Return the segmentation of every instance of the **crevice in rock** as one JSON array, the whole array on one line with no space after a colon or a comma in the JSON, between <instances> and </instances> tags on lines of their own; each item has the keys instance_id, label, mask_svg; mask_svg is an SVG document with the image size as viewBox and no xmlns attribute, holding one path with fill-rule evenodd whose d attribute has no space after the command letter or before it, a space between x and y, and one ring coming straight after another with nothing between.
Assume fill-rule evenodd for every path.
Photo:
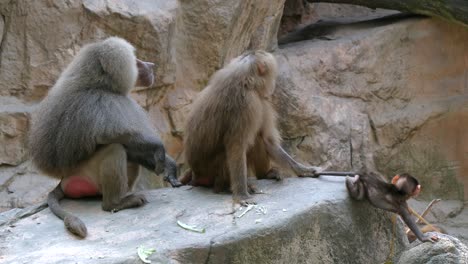
<instances>
[{"instance_id":1,"label":"crevice in rock","mask_svg":"<svg viewBox=\"0 0 468 264\"><path fill-rule=\"evenodd\" d=\"M313 39L332 40L334 39L333 34L340 30L355 30L379 27L384 26L408 19L419 18L425 18L426 16L407 13L398 13L377 18L364 20L359 20L347 18L343 18L330 20L321 20L292 32L278 39L278 45L283 45L296 42Z\"/></svg>"},{"instance_id":2,"label":"crevice in rock","mask_svg":"<svg viewBox=\"0 0 468 264\"><path fill-rule=\"evenodd\" d=\"M425 125L430 122L430 121L435 120L445 115L445 113L444 112L440 112L433 115L434 116L429 116L423 121L418 124L416 124L412 127L410 128L408 132L403 135L403 137L398 140L394 143L386 148L393 149L397 148L400 144L404 144L406 142L418 131Z\"/></svg>"},{"instance_id":3,"label":"crevice in rock","mask_svg":"<svg viewBox=\"0 0 468 264\"><path fill-rule=\"evenodd\" d=\"M366 95L359 95L350 93L348 94L340 92L330 91L326 91L325 94L331 97L335 97L339 99L354 99L367 103L371 101L372 100L363 97Z\"/></svg>"},{"instance_id":4,"label":"crevice in rock","mask_svg":"<svg viewBox=\"0 0 468 264\"><path fill-rule=\"evenodd\" d=\"M300 136L292 137L282 137L283 142L294 142L298 141L298 143L294 146L298 147L305 139L305 137L308 135L298 135Z\"/></svg>"},{"instance_id":5,"label":"crevice in rock","mask_svg":"<svg viewBox=\"0 0 468 264\"><path fill-rule=\"evenodd\" d=\"M210 262L210 258L212 254L212 252L213 246L216 241L215 241L216 239L229 233L231 232L229 231L225 231L227 232L223 232L223 233L216 236L210 239L210 245L208 251L207 257L204 263L207 264Z\"/></svg>"},{"instance_id":6,"label":"crevice in rock","mask_svg":"<svg viewBox=\"0 0 468 264\"><path fill-rule=\"evenodd\" d=\"M455 218L461 214L465 208L462 206L461 206L456 210L454 211L449 213L448 216L448 218Z\"/></svg>"},{"instance_id":7,"label":"crevice in rock","mask_svg":"<svg viewBox=\"0 0 468 264\"><path fill-rule=\"evenodd\" d=\"M164 108L163 110L165 113L169 122L169 124L172 137L173 136L180 139L181 140L183 140L183 131L178 130L176 129L176 125L171 113L171 110L167 108Z\"/></svg>"},{"instance_id":8,"label":"crevice in rock","mask_svg":"<svg viewBox=\"0 0 468 264\"><path fill-rule=\"evenodd\" d=\"M367 114L368 119L371 130L371 132L373 139L377 144L377 145L381 144L379 142L379 140L376 129L375 124L373 120L369 114Z\"/></svg>"},{"instance_id":9,"label":"crevice in rock","mask_svg":"<svg viewBox=\"0 0 468 264\"><path fill-rule=\"evenodd\" d=\"M214 239L210 239L210 245L208 251L207 257L204 263L207 264L209 263L210 258L212 250L213 245L214 243Z\"/></svg>"},{"instance_id":10,"label":"crevice in rock","mask_svg":"<svg viewBox=\"0 0 468 264\"><path fill-rule=\"evenodd\" d=\"M43 210L48 207L47 202L43 202L38 205L28 207L24 209L14 209L6 212L13 215L9 216L8 214L4 214L6 219L1 219L0 217L0 227L11 225L16 222L24 218L26 218L39 212Z\"/></svg>"},{"instance_id":11,"label":"crevice in rock","mask_svg":"<svg viewBox=\"0 0 468 264\"><path fill-rule=\"evenodd\" d=\"M17 175L19 174L16 172L14 173L12 173L7 180L4 181L2 185L0 185L0 192L7 190L8 190L8 187L14 182L16 174ZM0 168L4 166L4 163ZM9 164L8 166L10 166Z\"/></svg>"},{"instance_id":12,"label":"crevice in rock","mask_svg":"<svg viewBox=\"0 0 468 264\"><path fill-rule=\"evenodd\" d=\"M23 66L24 68L22 72L22 77L21 79L23 83L22 84L22 89L23 90L19 91L19 95L23 96L31 79L31 64L28 45L29 41L28 40L28 32L27 17L23 17L22 20L24 26L22 34L23 40L23 45L22 49L24 53L22 54L23 56Z\"/></svg>"},{"instance_id":13,"label":"crevice in rock","mask_svg":"<svg viewBox=\"0 0 468 264\"><path fill-rule=\"evenodd\" d=\"M349 143L350 159L350 168L354 169L352 168L354 168L353 163L353 147L351 134L350 133L349 139Z\"/></svg>"},{"instance_id":14,"label":"crevice in rock","mask_svg":"<svg viewBox=\"0 0 468 264\"><path fill-rule=\"evenodd\" d=\"M10 20L5 17L5 15L1 14L0 15L0 16L4 23L3 33L2 34L0 44L0 67L1 69L2 61L2 55L4 50L7 37L7 33L10 27Z\"/></svg>"}]
</instances>

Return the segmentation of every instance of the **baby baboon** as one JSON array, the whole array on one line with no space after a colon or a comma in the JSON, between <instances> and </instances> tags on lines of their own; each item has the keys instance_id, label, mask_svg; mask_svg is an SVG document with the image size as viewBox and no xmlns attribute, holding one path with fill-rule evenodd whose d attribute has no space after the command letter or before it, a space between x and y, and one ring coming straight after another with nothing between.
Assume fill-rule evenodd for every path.
<instances>
[{"instance_id":1,"label":"baby baboon","mask_svg":"<svg viewBox=\"0 0 468 264\"><path fill-rule=\"evenodd\" d=\"M154 64L138 60L134 54L134 47L123 39L112 37L101 42L87 45L83 47L60 77L45 99L41 103L33 119L29 143L32 160L38 168L50 177L61 179L60 184L48 195L48 204L52 212L62 219L70 232L84 238L87 233L86 227L80 219L64 211L58 201L64 197L78 198L86 196L103 195L102 209L108 211L115 211L143 205L147 201L142 194L130 193L138 175L138 164L160 174L166 169L166 177L173 187L181 185L176 178L176 164L166 153L164 147L152 126L145 112L128 94L135 85L144 86L151 86L154 80L153 69Z\"/></svg>"},{"instance_id":2,"label":"baby baboon","mask_svg":"<svg viewBox=\"0 0 468 264\"><path fill-rule=\"evenodd\" d=\"M394 176L391 183L387 183L380 174L372 173L360 173L351 178L347 176L346 179L346 186L351 197L357 200L366 199L375 207L395 213L399 214L406 224L420 241L424 242L428 241L433 243L439 239L435 236L429 236L425 234L419 229L411 215L407 200L418 195L420 191L421 187L417 179L406 173Z\"/></svg>"},{"instance_id":3,"label":"baby baboon","mask_svg":"<svg viewBox=\"0 0 468 264\"><path fill-rule=\"evenodd\" d=\"M192 171L181 181L189 182L193 185L213 186L216 193L230 188L236 202L247 203L250 198L247 177L248 171L258 178L278 178L279 174L271 165L271 161L279 166L291 169L296 174L300 176L313 176L319 168L305 166L297 162L284 151L280 144L280 136L276 126L276 114L272 106L270 99L275 88L275 82L277 75L277 64L273 55L264 51L255 51L246 53L234 59L226 66L213 75L208 85L199 95L193 104L185 129L185 157Z\"/></svg>"}]
</instances>

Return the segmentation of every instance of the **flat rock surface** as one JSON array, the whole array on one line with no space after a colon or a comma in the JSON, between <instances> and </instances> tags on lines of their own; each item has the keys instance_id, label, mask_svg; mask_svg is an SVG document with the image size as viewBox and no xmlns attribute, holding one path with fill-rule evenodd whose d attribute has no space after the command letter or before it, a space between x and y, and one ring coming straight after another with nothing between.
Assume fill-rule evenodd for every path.
<instances>
[{"instance_id":1,"label":"flat rock surface","mask_svg":"<svg viewBox=\"0 0 468 264\"><path fill-rule=\"evenodd\" d=\"M81 218L87 224L88 236L84 241L77 239L66 231L62 222L48 208L24 219L0 227L0 262L5 263L141 263L137 254L137 246L156 249L156 253L149 258L159 263L287 263L337 263L351 257L348 263L362 263L366 261L383 261L388 257L397 256L408 242L401 234L400 226L393 232L389 214L371 207L365 202L356 202L349 199L342 177L323 177L319 179L303 178L288 178L281 182L263 180L258 182L258 186L265 194L256 194L258 205L243 216L238 217L244 210L234 209L230 194L215 194L209 189L184 186L177 189L165 188L146 192L149 203L141 208L124 210L114 214L100 210L100 200L65 200L61 203L66 209ZM184 229L177 225L177 221L207 229L205 233L198 233ZM390 252L392 238L397 246Z\"/></svg>"}]
</instances>

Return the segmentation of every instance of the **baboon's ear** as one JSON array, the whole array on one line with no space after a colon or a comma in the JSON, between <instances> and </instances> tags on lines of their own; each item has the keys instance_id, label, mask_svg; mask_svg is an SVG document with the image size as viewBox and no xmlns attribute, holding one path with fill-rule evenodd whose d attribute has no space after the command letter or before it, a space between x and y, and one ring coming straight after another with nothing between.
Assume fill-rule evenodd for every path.
<instances>
[{"instance_id":1,"label":"baboon's ear","mask_svg":"<svg viewBox=\"0 0 468 264\"><path fill-rule=\"evenodd\" d=\"M137 68L139 69L144 67L144 62L140 60L137 58L136 61Z\"/></svg>"},{"instance_id":2,"label":"baboon's ear","mask_svg":"<svg viewBox=\"0 0 468 264\"><path fill-rule=\"evenodd\" d=\"M401 177L399 175L395 175L392 179L391 182L394 186L395 185L399 179Z\"/></svg>"},{"instance_id":3,"label":"baboon's ear","mask_svg":"<svg viewBox=\"0 0 468 264\"><path fill-rule=\"evenodd\" d=\"M257 62L256 65L257 63L257 69L260 76L262 76L266 74L267 70L267 68L265 64L261 62Z\"/></svg>"}]
</instances>

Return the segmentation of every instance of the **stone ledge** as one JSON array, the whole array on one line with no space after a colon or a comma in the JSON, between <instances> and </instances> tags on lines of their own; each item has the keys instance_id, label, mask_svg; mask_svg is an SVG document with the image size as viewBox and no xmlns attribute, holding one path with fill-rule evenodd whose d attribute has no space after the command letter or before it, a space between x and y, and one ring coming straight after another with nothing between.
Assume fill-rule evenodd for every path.
<instances>
[{"instance_id":1,"label":"stone ledge","mask_svg":"<svg viewBox=\"0 0 468 264\"><path fill-rule=\"evenodd\" d=\"M153 263L342 263L380 263L386 260L390 253L393 234L390 214L370 207L366 202L356 202L349 199L344 183L344 179L340 177L323 177L319 179L301 178L287 178L283 182L259 181L258 186L265 194L256 195L258 206L266 207L266 214L262 214L253 209L240 218L234 218L230 194L214 194L210 189L185 187L177 189L165 188L146 192L150 203L141 208L126 210L114 214L102 211L98 200L62 201L63 206L69 211L80 217L87 224L89 236L84 240L79 240L67 233L62 222L47 209L34 215L0 228L0 249L3 253L0 260L4 263L141 263L137 255L137 247L141 245L151 248L155 248L157 252L150 257ZM394 257L399 255L408 243L399 224L395 237ZM206 233L197 233L183 229L176 224L177 220L206 229Z\"/></svg>"}]
</instances>

